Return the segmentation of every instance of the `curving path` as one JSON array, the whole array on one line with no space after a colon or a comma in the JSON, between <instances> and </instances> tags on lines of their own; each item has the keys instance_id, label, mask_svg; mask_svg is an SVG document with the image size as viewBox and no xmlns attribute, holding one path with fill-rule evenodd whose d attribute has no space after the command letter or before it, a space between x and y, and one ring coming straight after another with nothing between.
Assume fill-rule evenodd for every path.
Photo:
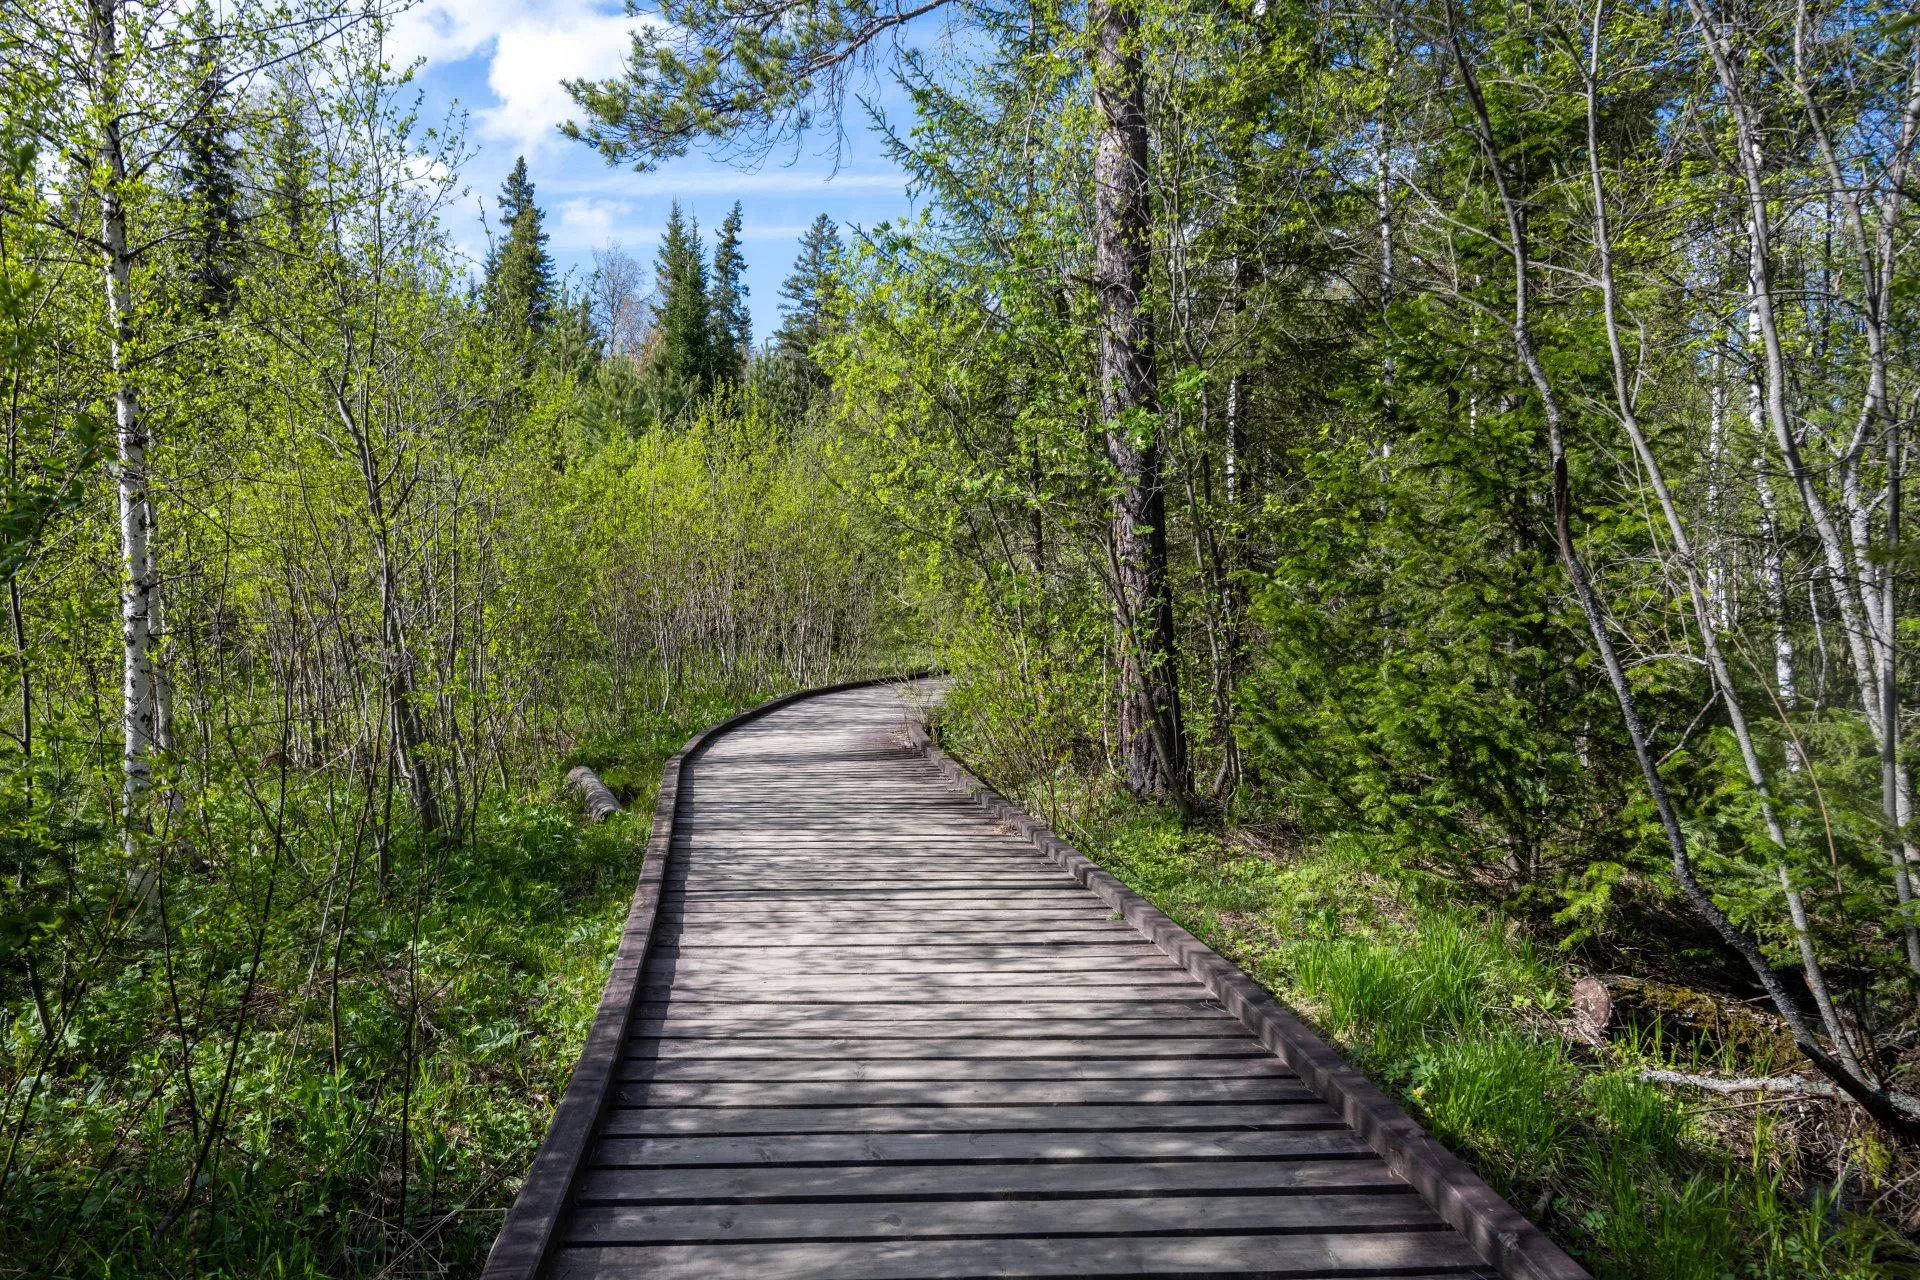
<instances>
[{"instance_id":1,"label":"curving path","mask_svg":"<svg viewBox=\"0 0 1920 1280\"><path fill-rule=\"evenodd\" d=\"M809 697L716 733L693 751L655 829L672 828L650 936L607 1052L605 1096L572 1106L596 1052L593 1043L487 1272L490 1277L895 1277L1252 1275L1302 1277L1584 1275L1536 1233L1497 1270L1429 1204L1448 1205L1447 1183L1418 1195L1345 1117L1305 1083L1200 981L1127 918L1029 841L1005 829L908 737L901 686L881 685ZM1518 1218L1470 1175L1467 1204L1509 1232Z\"/></svg>"}]
</instances>

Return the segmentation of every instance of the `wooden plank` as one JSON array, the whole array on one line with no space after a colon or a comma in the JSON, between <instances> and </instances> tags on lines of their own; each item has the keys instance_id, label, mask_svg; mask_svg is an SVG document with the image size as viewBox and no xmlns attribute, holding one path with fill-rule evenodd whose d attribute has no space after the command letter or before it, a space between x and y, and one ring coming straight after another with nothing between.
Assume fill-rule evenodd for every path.
<instances>
[{"instance_id":1,"label":"wooden plank","mask_svg":"<svg viewBox=\"0 0 1920 1280\"><path fill-rule=\"evenodd\" d=\"M819 1059L785 1057L777 1060L724 1057L629 1058L621 1076L627 1081L694 1082L965 1081L1263 1079L1298 1080L1269 1054L1258 1057L1139 1057L1075 1058L1041 1057L874 1058L847 1056Z\"/></svg>"},{"instance_id":2,"label":"wooden plank","mask_svg":"<svg viewBox=\"0 0 1920 1280\"><path fill-rule=\"evenodd\" d=\"M1389 1276L1412 1280L1493 1275L1462 1238L1449 1232L1380 1232L1360 1234L1224 1235L1194 1237L1060 1238L1039 1237L941 1241L867 1241L725 1246L573 1247L557 1251L552 1274L556 1280L643 1275L652 1280L952 1280L964 1277L1022 1277L1247 1275L1270 1280L1321 1280Z\"/></svg>"},{"instance_id":3,"label":"wooden plank","mask_svg":"<svg viewBox=\"0 0 1920 1280\"><path fill-rule=\"evenodd\" d=\"M931 1059L948 1062L976 1059L1046 1060L1067 1071L1075 1063L1123 1062L1141 1068L1165 1060L1185 1062L1199 1069L1212 1060L1251 1060L1278 1063L1264 1048L1239 1036L1078 1037L1064 1038L1057 1036L1004 1037L903 1035L894 1038L838 1036L825 1038L714 1035L630 1036L627 1053L630 1058L651 1060L770 1061L793 1063Z\"/></svg>"},{"instance_id":4,"label":"wooden plank","mask_svg":"<svg viewBox=\"0 0 1920 1280\"><path fill-rule=\"evenodd\" d=\"M735 1016L657 1009L637 1017L630 1031L634 1039L657 1037L681 1039L718 1038L737 1043L805 1037L824 1039L859 1039L864 1042L942 1042L951 1039L1050 1041L1065 1044L1139 1039L1145 1037L1216 1038L1242 1052L1249 1043L1241 1024L1222 1013L1183 1018L1121 1017L1109 1018L1048 1017L1043 1014L1027 1018L849 1018L815 1017L792 1011L782 1024L760 1023Z\"/></svg>"},{"instance_id":5,"label":"wooden plank","mask_svg":"<svg viewBox=\"0 0 1920 1280\"><path fill-rule=\"evenodd\" d=\"M1214 1105L1096 1105L948 1107L669 1108L657 1107L616 1108L606 1113L602 1131L607 1137L686 1134L951 1132L993 1132L1090 1130L1113 1131L1197 1128L1228 1130L1337 1128L1342 1123L1323 1102L1241 1103Z\"/></svg>"},{"instance_id":6,"label":"wooden plank","mask_svg":"<svg viewBox=\"0 0 1920 1280\"><path fill-rule=\"evenodd\" d=\"M680 925L662 921L656 936L665 945L691 942L719 947L759 946L769 950L779 948L816 948L837 943L849 950L899 947L903 944L931 948L945 945L1026 945L1038 939L1057 945L1113 945L1122 935L1095 927L1077 926L1071 928L929 933L924 926L888 933L876 928L866 929L859 941L848 941L846 933L775 930L763 925L740 925L723 931L698 929L691 931ZM849 921L848 928L866 927ZM903 941L889 943L886 938L898 938Z\"/></svg>"},{"instance_id":7,"label":"wooden plank","mask_svg":"<svg viewBox=\"0 0 1920 1280\"><path fill-rule=\"evenodd\" d=\"M691 923L723 925L730 920L778 920L818 929L844 923L904 926L917 925L922 932L972 932L1069 927L1123 923L1110 912L1068 899L1033 902L983 913L978 903L923 901L863 905L856 903L823 904L813 908L804 903L724 903L698 899L692 902L674 902L662 918ZM893 928L886 932L912 932L907 928Z\"/></svg>"},{"instance_id":8,"label":"wooden plank","mask_svg":"<svg viewBox=\"0 0 1920 1280\"><path fill-rule=\"evenodd\" d=\"M1410 1194L1298 1196L1244 1195L1007 1200L758 1203L748 1213L733 1205L577 1205L565 1232L568 1244L614 1244L930 1238L979 1235L1202 1234L1254 1231L1284 1233L1343 1231L1362 1221L1374 1230L1435 1228L1442 1225L1432 1209Z\"/></svg>"},{"instance_id":9,"label":"wooden plank","mask_svg":"<svg viewBox=\"0 0 1920 1280\"><path fill-rule=\"evenodd\" d=\"M1131 930L1100 918L1002 920L992 927L968 929L949 928L923 917L894 921L857 919L756 920L734 917L706 921L681 917L660 920L658 939L666 945L694 940L709 946L777 946L816 947L827 945L856 946L1026 944L1039 940L1063 945L1077 943L1112 943L1130 938ZM849 931L859 929L858 939L849 938Z\"/></svg>"},{"instance_id":10,"label":"wooden plank","mask_svg":"<svg viewBox=\"0 0 1920 1280\"><path fill-rule=\"evenodd\" d=\"M1067 983L1170 979L1191 984L1191 978L1158 953L1146 950L1114 954L1052 955L1042 952L1011 958L957 957L951 960L904 958L882 950L870 949L837 959L767 949L657 956L659 973L688 981L755 981L763 979L842 979L869 976L896 979L928 977L1029 980L1043 976Z\"/></svg>"},{"instance_id":11,"label":"wooden plank","mask_svg":"<svg viewBox=\"0 0 1920 1280\"><path fill-rule=\"evenodd\" d=\"M750 870L776 869L788 865L804 868L823 866L857 865L888 876L968 867L1019 868L1039 874L1053 875L1058 869L1031 847L978 836L944 842L926 835L911 835L899 842L839 840L831 844L800 844L783 835L770 842L689 843L675 865L688 870L740 868Z\"/></svg>"},{"instance_id":12,"label":"wooden plank","mask_svg":"<svg viewBox=\"0 0 1920 1280\"><path fill-rule=\"evenodd\" d=\"M1041 937L1027 942L972 945L906 942L890 945L869 942L836 946L795 946L763 941L729 946L709 945L700 941L656 945L652 955L664 965L719 960L734 963L755 961L782 962L794 961L838 965L924 961L962 967L978 962L1030 961L1048 964L1074 962L1083 964L1142 957L1160 965L1172 964L1164 954L1146 943L1121 940L1060 943Z\"/></svg>"},{"instance_id":13,"label":"wooden plank","mask_svg":"<svg viewBox=\"0 0 1920 1280\"><path fill-rule=\"evenodd\" d=\"M1112 998L1067 998L1052 1000L996 1000L985 996L975 1000L915 1001L909 1015L925 1021L1048 1019L1150 1018L1212 1020L1226 1017L1224 1011L1204 1000L1156 1000L1118 988ZM670 995L665 1000L647 1000L636 1007L636 1018L646 1019L673 1012L701 1017L760 1022L768 1026L812 1020L898 1020L904 1011L889 999L867 1002L845 999L829 1003L796 998L790 1001L731 1001Z\"/></svg>"},{"instance_id":14,"label":"wooden plank","mask_svg":"<svg viewBox=\"0 0 1920 1280\"><path fill-rule=\"evenodd\" d=\"M1036 1001L1206 999L1210 998L1182 971L1097 971L1064 976L1038 971L992 973L932 971L913 974L826 973L822 974L772 973L732 977L701 972L651 976L643 988L647 999L695 999L769 1002L796 999L849 1002L911 1002Z\"/></svg>"},{"instance_id":15,"label":"wooden plank","mask_svg":"<svg viewBox=\"0 0 1920 1280\"><path fill-rule=\"evenodd\" d=\"M930 849L928 842L918 838L906 847L859 843L812 849L690 846L674 865L679 875L733 876L743 878L772 874L809 874L821 871L848 870L896 881L942 876L962 876L978 871L996 875L1016 874L1049 879L1061 874L1058 868L1032 849L981 847L978 840L970 851Z\"/></svg>"},{"instance_id":16,"label":"wooden plank","mask_svg":"<svg viewBox=\"0 0 1920 1280\"><path fill-rule=\"evenodd\" d=\"M1311 1192L1411 1196L1411 1189L1376 1159L1310 1159L1286 1161L1210 1161L1095 1163L1030 1163L1019 1165L875 1165L646 1170L597 1169L586 1175L575 1198L580 1205L752 1204L786 1202L1009 1200L1099 1196L1297 1195Z\"/></svg>"},{"instance_id":17,"label":"wooden plank","mask_svg":"<svg viewBox=\"0 0 1920 1280\"><path fill-rule=\"evenodd\" d=\"M602 1138L593 1156L595 1167L685 1169L719 1165L779 1165L785 1167L900 1164L952 1168L972 1162L988 1162L1005 1172L1022 1164L1114 1164L1137 1161L1235 1162L1374 1158L1371 1149L1348 1129L1329 1129L1078 1132L1044 1131L1004 1133L882 1133Z\"/></svg>"},{"instance_id":18,"label":"wooden plank","mask_svg":"<svg viewBox=\"0 0 1920 1280\"><path fill-rule=\"evenodd\" d=\"M812 894L827 902L851 908L859 904L854 895L869 892L878 876L848 873L727 878L698 877L667 888L666 906L676 912L684 908L718 914L721 907L771 916L806 906L805 897ZM875 906L896 905L895 916L926 907L984 910L988 899L1003 893L1032 895L1031 905L1050 905L1045 895L1066 892L1053 886L1037 884L1031 876L1006 876L1003 882L992 875L932 876L895 884ZM1080 909L1085 905L1063 897L1051 904Z\"/></svg>"},{"instance_id":19,"label":"wooden plank","mask_svg":"<svg viewBox=\"0 0 1920 1280\"><path fill-rule=\"evenodd\" d=\"M693 891L669 885L666 900L693 899L701 903L731 902L792 905L806 907L881 905L909 901L948 903L964 900L990 905L1045 905L1056 901L1084 907L1085 890L1062 875L1035 871L1030 875L1013 879L1014 883L973 886L958 878L927 885L893 884L890 877L879 883L822 887L804 886L776 889L748 885Z\"/></svg>"},{"instance_id":20,"label":"wooden plank","mask_svg":"<svg viewBox=\"0 0 1920 1280\"><path fill-rule=\"evenodd\" d=\"M1313 1100L1313 1094L1291 1077L1248 1078L1128 1079L941 1081L844 1080L840 1081L674 1082L631 1079L632 1063L622 1063L622 1084L615 1090L614 1105L689 1108L852 1106L973 1107L1042 1106L1118 1103L1137 1106L1251 1102L1304 1102Z\"/></svg>"}]
</instances>

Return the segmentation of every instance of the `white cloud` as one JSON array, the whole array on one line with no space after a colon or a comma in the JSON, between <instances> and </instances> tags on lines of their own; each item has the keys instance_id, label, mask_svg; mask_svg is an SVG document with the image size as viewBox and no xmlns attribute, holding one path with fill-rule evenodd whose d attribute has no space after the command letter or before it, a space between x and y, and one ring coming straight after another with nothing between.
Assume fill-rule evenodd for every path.
<instances>
[{"instance_id":1,"label":"white cloud","mask_svg":"<svg viewBox=\"0 0 1920 1280\"><path fill-rule=\"evenodd\" d=\"M651 20L585 0L429 0L401 15L389 39L398 62L425 56L432 68L487 54L487 83L496 103L475 108L472 116L483 137L519 154L537 155L562 141L555 127L578 113L559 83L562 78L601 78L617 73L630 46L629 31Z\"/></svg>"},{"instance_id":2,"label":"white cloud","mask_svg":"<svg viewBox=\"0 0 1920 1280\"><path fill-rule=\"evenodd\" d=\"M534 7L519 0L431 0L402 11L394 20L386 40L397 64L404 65L419 56L436 63L466 59L490 44L509 23L523 18Z\"/></svg>"},{"instance_id":3,"label":"white cloud","mask_svg":"<svg viewBox=\"0 0 1920 1280\"><path fill-rule=\"evenodd\" d=\"M596 199L572 199L560 201L549 229L550 242L554 247L563 249L588 250L600 248L610 240L621 238L619 232L625 227L634 211L628 202Z\"/></svg>"}]
</instances>

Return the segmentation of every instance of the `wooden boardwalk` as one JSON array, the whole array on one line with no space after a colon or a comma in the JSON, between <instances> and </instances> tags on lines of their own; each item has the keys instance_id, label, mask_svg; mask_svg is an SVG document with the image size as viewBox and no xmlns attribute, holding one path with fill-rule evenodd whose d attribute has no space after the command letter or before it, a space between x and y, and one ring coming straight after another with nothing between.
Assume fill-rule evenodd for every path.
<instances>
[{"instance_id":1,"label":"wooden boardwalk","mask_svg":"<svg viewBox=\"0 0 1920 1280\"><path fill-rule=\"evenodd\" d=\"M900 687L881 685L810 697L712 736L680 772L651 927L599 1105L558 1120L487 1275L823 1278L1038 1276L1489 1276L1500 1273L1350 1125L1184 967L1028 840L1008 832L907 740ZM1533 1266L1502 1265L1507 1274L1583 1275L1534 1232Z\"/></svg>"}]
</instances>

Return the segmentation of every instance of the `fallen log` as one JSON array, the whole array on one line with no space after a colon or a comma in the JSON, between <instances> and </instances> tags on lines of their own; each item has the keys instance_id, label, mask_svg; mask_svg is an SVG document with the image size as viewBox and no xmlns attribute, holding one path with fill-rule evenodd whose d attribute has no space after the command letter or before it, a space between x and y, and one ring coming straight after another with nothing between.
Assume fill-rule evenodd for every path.
<instances>
[{"instance_id":1,"label":"fallen log","mask_svg":"<svg viewBox=\"0 0 1920 1280\"><path fill-rule=\"evenodd\" d=\"M597 823L612 815L623 811L623 807L613 793L593 771L585 766L577 766L568 773L568 780L582 792L588 819L593 823Z\"/></svg>"},{"instance_id":2,"label":"fallen log","mask_svg":"<svg viewBox=\"0 0 1920 1280\"><path fill-rule=\"evenodd\" d=\"M1799 1067L1805 1062L1786 1027L1778 1019L1738 1003L1690 988L1624 975L1590 975L1577 980L1571 994L1573 1028L1578 1037L1596 1046L1627 1028L1650 1033L1657 1027L1661 1038L1672 1045L1698 1045L1710 1051L1729 1047L1741 1058L1776 1067Z\"/></svg>"}]
</instances>

